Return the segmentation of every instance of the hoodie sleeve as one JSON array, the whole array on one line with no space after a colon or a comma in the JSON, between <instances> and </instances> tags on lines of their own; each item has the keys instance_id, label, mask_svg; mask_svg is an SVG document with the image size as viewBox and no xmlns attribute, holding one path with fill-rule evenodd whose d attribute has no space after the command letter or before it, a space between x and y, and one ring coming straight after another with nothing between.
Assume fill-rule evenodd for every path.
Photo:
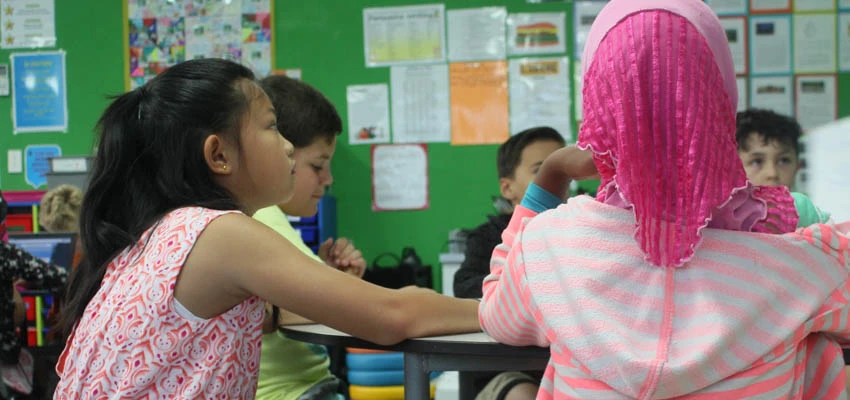
<instances>
[{"instance_id":1,"label":"hoodie sleeve","mask_svg":"<svg viewBox=\"0 0 850 400\"><path fill-rule=\"evenodd\" d=\"M813 315L808 322L811 332L820 332L831 335L844 347L850 347L850 280L847 279L850 275L850 221L836 225L819 224L798 231L806 240L834 258L837 266L843 270L843 278L841 282L826 299L823 305Z\"/></svg>"},{"instance_id":2,"label":"hoodie sleeve","mask_svg":"<svg viewBox=\"0 0 850 400\"><path fill-rule=\"evenodd\" d=\"M502 242L494 249L491 261L490 274L483 280L483 296L479 311L480 324L489 335L501 343L518 346L535 345L546 348L549 344L542 326L538 323L539 317L538 311L532 303L531 296L525 274L521 237L525 222L537 214L521 205L516 207L508 227L502 234Z\"/></svg>"}]
</instances>

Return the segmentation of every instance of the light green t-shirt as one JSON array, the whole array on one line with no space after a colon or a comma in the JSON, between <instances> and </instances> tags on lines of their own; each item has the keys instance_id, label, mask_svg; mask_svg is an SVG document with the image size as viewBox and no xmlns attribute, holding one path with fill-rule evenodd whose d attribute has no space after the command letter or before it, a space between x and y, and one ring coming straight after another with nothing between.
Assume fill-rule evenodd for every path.
<instances>
[{"instance_id":1,"label":"light green t-shirt","mask_svg":"<svg viewBox=\"0 0 850 400\"><path fill-rule=\"evenodd\" d=\"M327 349L323 346L288 339L279 331L263 335L257 394L256 398L260 400L274 399L279 400L295 400L311 387L324 380L331 378ZM288 221L287 217L277 206L258 210L252 217L272 228L303 252L322 262L303 241L299 234Z\"/></svg>"},{"instance_id":2,"label":"light green t-shirt","mask_svg":"<svg viewBox=\"0 0 850 400\"><path fill-rule=\"evenodd\" d=\"M824 211L815 206L809 197L801 193L795 192L790 193L794 199L796 209L799 215L798 228L804 228L816 224L827 223L830 218L830 213Z\"/></svg>"}]
</instances>

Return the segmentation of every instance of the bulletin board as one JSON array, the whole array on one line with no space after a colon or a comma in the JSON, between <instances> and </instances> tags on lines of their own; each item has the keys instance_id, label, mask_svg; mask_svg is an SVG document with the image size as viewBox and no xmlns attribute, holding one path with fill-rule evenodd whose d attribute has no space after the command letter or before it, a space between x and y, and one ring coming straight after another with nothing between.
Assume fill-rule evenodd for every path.
<instances>
[{"instance_id":1,"label":"bulletin board","mask_svg":"<svg viewBox=\"0 0 850 400\"><path fill-rule=\"evenodd\" d=\"M167 68L185 60L201 58L220 58L239 62L251 68L258 77L269 75L274 67L274 36L272 26L274 19L274 1L268 0L124 0L125 42L125 86L130 89L140 86Z\"/></svg>"}]
</instances>

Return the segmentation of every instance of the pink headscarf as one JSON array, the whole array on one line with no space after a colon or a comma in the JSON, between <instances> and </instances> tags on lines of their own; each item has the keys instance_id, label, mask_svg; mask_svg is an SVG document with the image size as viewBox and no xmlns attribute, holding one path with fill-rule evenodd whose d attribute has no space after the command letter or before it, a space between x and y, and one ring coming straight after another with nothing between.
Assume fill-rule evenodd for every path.
<instances>
[{"instance_id":1,"label":"pink headscarf","mask_svg":"<svg viewBox=\"0 0 850 400\"><path fill-rule=\"evenodd\" d=\"M578 147L592 151L602 179L598 200L634 209L637 224L635 237L650 263L661 266L680 266L692 257L700 240L700 231L707 226L746 231L768 231L764 221L770 221L772 231L790 232L797 223L792 200L785 188L755 188L747 180L734 138L737 95L734 67L724 30L714 12L700 0L612 0L600 13L590 31L584 53L583 123L579 132Z\"/></svg>"}]
</instances>

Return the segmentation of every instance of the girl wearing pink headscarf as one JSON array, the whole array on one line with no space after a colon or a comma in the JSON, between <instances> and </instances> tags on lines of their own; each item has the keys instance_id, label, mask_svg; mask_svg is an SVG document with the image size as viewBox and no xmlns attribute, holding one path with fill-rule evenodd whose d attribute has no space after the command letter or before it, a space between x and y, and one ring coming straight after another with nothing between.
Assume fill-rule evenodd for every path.
<instances>
[{"instance_id":1,"label":"girl wearing pink headscarf","mask_svg":"<svg viewBox=\"0 0 850 400\"><path fill-rule=\"evenodd\" d=\"M508 344L549 346L551 354L538 399L592 399L743 398L846 399L842 345L850 345L850 287L847 282L850 265L850 225L816 225L792 233L798 219L787 189L755 187L747 181L734 139L737 96L733 63L722 25L709 7L698 0L612 0L596 19L585 49L583 108L585 117L577 146L592 156L592 165L585 163L580 150L569 147L548 158L503 235L503 243L494 251L490 275L485 281L479 315L482 327L495 339ZM598 171L602 182L597 198L577 197L559 206L566 179Z\"/></svg>"}]
</instances>

